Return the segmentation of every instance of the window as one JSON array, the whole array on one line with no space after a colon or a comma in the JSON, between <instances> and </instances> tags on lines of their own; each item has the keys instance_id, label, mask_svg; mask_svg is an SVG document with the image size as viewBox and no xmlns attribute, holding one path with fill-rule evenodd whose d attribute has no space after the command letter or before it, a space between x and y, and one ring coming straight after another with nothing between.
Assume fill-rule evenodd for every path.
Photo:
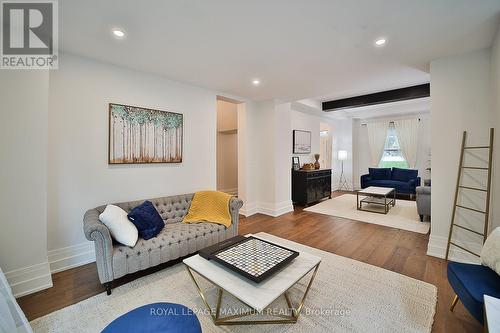
<instances>
[{"instance_id":1,"label":"window","mask_svg":"<svg viewBox=\"0 0 500 333\"><path fill-rule=\"evenodd\" d=\"M384 152L381 159L379 163L379 167L389 168L392 167L404 168L408 168L408 164L404 157L400 148L394 125L393 123L390 123L388 129Z\"/></svg>"}]
</instances>

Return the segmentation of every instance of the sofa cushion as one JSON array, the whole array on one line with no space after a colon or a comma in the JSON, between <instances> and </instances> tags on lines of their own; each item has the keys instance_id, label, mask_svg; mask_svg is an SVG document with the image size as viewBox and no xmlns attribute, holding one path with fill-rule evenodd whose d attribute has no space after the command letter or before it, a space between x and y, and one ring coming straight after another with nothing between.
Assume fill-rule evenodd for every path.
<instances>
[{"instance_id":1,"label":"sofa cushion","mask_svg":"<svg viewBox=\"0 0 500 333\"><path fill-rule=\"evenodd\" d=\"M390 180L391 178L391 169L389 168L369 168L369 174L372 180Z\"/></svg>"},{"instance_id":2,"label":"sofa cushion","mask_svg":"<svg viewBox=\"0 0 500 333\"><path fill-rule=\"evenodd\" d=\"M392 180L400 181L403 182L407 182L418 177L418 170L413 169L409 169L393 168L392 171Z\"/></svg>"},{"instance_id":3,"label":"sofa cushion","mask_svg":"<svg viewBox=\"0 0 500 333\"><path fill-rule=\"evenodd\" d=\"M395 188L397 193L398 192L406 192L410 190L410 188L409 184L410 183L391 180L372 180L374 181L370 181L370 186L375 186L384 187Z\"/></svg>"},{"instance_id":4,"label":"sofa cushion","mask_svg":"<svg viewBox=\"0 0 500 333\"><path fill-rule=\"evenodd\" d=\"M138 239L138 231L136 227L127 219L127 214L124 210L117 206L113 205L107 205L103 212L99 216L99 220L108 228L110 233L114 240L118 242L127 246L134 247Z\"/></svg>"},{"instance_id":5,"label":"sofa cushion","mask_svg":"<svg viewBox=\"0 0 500 333\"><path fill-rule=\"evenodd\" d=\"M138 206L132 209L128 215L128 217L136 227L139 233L139 236L146 240L147 240L158 235L165 225L160 215L151 202L146 200Z\"/></svg>"},{"instance_id":6,"label":"sofa cushion","mask_svg":"<svg viewBox=\"0 0 500 333\"><path fill-rule=\"evenodd\" d=\"M113 248L113 258L112 262L113 270L113 276L115 279L130 273L145 269L174 259L188 255L204 248L233 237L237 234L237 230L234 224L228 229L222 225L211 223L188 224L180 223L173 224L166 224L162 231L157 236L147 240L139 239L135 247L131 248L126 246L116 245Z\"/></svg>"}]
</instances>

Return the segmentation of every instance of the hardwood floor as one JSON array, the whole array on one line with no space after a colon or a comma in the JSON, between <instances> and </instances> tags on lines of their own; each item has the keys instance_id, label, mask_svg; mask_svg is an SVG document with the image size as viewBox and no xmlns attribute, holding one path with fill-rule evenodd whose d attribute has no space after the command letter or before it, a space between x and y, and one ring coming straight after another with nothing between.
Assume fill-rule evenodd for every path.
<instances>
[{"instance_id":1,"label":"hardwood floor","mask_svg":"<svg viewBox=\"0 0 500 333\"><path fill-rule=\"evenodd\" d=\"M438 301L432 332L482 332L483 328L464 308L459 301L453 313L448 310L454 294L446 279L446 261L426 255L428 236L407 231L313 213L303 211L299 206L293 212L274 218L259 214L240 220L240 234L254 233L262 231L330 252L374 265L431 283L438 287ZM17 299L20 305L30 320L44 315L102 292L104 288L99 283L95 263L53 274L54 287ZM176 263L171 263L124 277L115 283L114 287L146 274L162 269Z\"/></svg>"}]
</instances>

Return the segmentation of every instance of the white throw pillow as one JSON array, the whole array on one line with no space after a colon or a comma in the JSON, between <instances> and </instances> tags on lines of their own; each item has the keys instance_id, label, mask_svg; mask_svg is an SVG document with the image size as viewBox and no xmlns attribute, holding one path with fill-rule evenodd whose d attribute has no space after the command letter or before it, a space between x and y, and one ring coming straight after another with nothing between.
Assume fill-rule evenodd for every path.
<instances>
[{"instance_id":1,"label":"white throw pillow","mask_svg":"<svg viewBox=\"0 0 500 333\"><path fill-rule=\"evenodd\" d=\"M113 205L107 205L104 211L99 215L99 219L102 223L106 225L110 231L112 237L118 242L127 246L134 247L138 239L138 231L134 224L130 222L127 216L127 212L121 208L117 206Z\"/></svg>"},{"instance_id":2,"label":"white throw pillow","mask_svg":"<svg viewBox=\"0 0 500 333\"><path fill-rule=\"evenodd\" d=\"M487 238L483 246L481 253L481 263L486 266L490 268L500 275L500 227L497 227Z\"/></svg>"}]
</instances>

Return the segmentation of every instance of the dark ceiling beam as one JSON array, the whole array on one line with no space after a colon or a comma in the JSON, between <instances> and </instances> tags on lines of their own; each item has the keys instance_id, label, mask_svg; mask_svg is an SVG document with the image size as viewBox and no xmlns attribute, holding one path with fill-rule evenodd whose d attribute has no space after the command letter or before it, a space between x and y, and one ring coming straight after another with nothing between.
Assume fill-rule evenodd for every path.
<instances>
[{"instance_id":1,"label":"dark ceiling beam","mask_svg":"<svg viewBox=\"0 0 500 333\"><path fill-rule=\"evenodd\" d=\"M360 107L379 104L422 98L430 96L430 83L420 85L397 89L364 95L341 99L323 102L322 107L323 111L333 111L343 109Z\"/></svg>"}]
</instances>

